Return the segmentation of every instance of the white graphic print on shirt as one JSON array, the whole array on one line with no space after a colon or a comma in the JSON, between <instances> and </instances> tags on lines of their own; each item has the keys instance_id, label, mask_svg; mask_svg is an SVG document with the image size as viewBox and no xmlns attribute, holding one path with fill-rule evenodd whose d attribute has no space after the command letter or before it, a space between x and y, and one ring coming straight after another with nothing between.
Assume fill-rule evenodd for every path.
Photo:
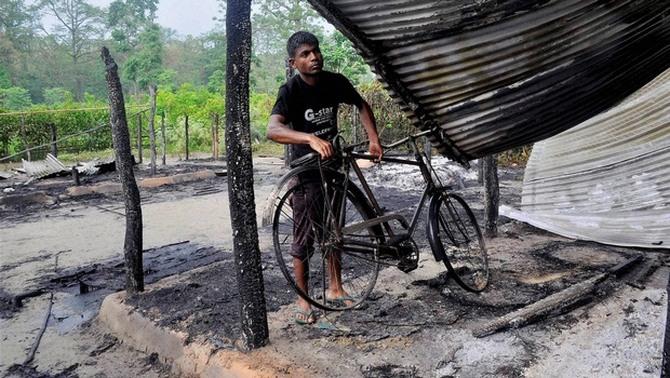
<instances>
[{"instance_id":1,"label":"white graphic print on shirt","mask_svg":"<svg viewBox=\"0 0 670 378\"><path fill-rule=\"evenodd\" d=\"M327 107L323 108L316 112L312 109L307 109L304 114L305 120L312 123L316 125L321 125L327 122L331 122L333 115L333 107Z\"/></svg>"}]
</instances>

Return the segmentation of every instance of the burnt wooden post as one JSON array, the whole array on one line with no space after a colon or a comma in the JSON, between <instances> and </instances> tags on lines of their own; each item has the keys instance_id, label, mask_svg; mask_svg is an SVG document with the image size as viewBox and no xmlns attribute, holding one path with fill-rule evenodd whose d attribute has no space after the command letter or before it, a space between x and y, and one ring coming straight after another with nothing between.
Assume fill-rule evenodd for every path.
<instances>
[{"instance_id":1,"label":"burnt wooden post","mask_svg":"<svg viewBox=\"0 0 670 378\"><path fill-rule=\"evenodd\" d=\"M249 75L251 52L250 0L229 0L226 18L227 42L226 87L226 149L228 165L228 184L229 202L233 235L233 248L240 301L241 329L240 346L244 351L267 345L269 335L268 330L261 259L258 243L257 223L253 187L253 169L251 144L249 108Z\"/></svg>"},{"instance_id":2,"label":"burnt wooden post","mask_svg":"<svg viewBox=\"0 0 670 378\"><path fill-rule=\"evenodd\" d=\"M21 135L23 144L26 151L27 160L31 162L32 158L30 148L28 141L27 134L25 126L25 119L23 113L21 116Z\"/></svg>"},{"instance_id":3,"label":"burnt wooden post","mask_svg":"<svg viewBox=\"0 0 670 378\"><path fill-rule=\"evenodd\" d=\"M424 152L429 162L431 161L432 149L432 145L430 140L428 136L426 136L424 142Z\"/></svg>"},{"instance_id":4,"label":"burnt wooden post","mask_svg":"<svg viewBox=\"0 0 670 378\"><path fill-rule=\"evenodd\" d=\"M220 114L216 114L215 117L216 143L217 147L216 154L216 159L220 159L221 155L220 146L221 148L220 125Z\"/></svg>"},{"instance_id":5,"label":"burnt wooden post","mask_svg":"<svg viewBox=\"0 0 670 378\"><path fill-rule=\"evenodd\" d=\"M75 166L72 166L71 171L73 182L75 185L76 186L80 186L81 184L79 173Z\"/></svg>"},{"instance_id":6,"label":"burnt wooden post","mask_svg":"<svg viewBox=\"0 0 670 378\"><path fill-rule=\"evenodd\" d=\"M151 84L153 85L149 85L149 90L151 101L151 105L148 124L149 124L150 151L151 163L150 173L152 176L156 174L156 152L155 129L154 124L156 113L156 106L157 88L155 84Z\"/></svg>"},{"instance_id":7,"label":"burnt wooden post","mask_svg":"<svg viewBox=\"0 0 670 378\"><path fill-rule=\"evenodd\" d=\"M129 132L127 122L121 83L118 74L118 68L107 48L103 47L100 52L106 68L106 79L110 109L110 119L112 130L113 143L116 157L115 162L124 193L124 197L126 217L126 225L124 247L124 258L126 270L126 290L130 295L144 290L144 283L142 253L142 216L139 191L134 176Z\"/></svg>"},{"instance_id":8,"label":"burnt wooden post","mask_svg":"<svg viewBox=\"0 0 670 378\"><path fill-rule=\"evenodd\" d=\"M137 140L138 158L138 162L140 165L143 161L142 140L142 113L140 112L138 113L137 114Z\"/></svg>"},{"instance_id":9,"label":"burnt wooden post","mask_svg":"<svg viewBox=\"0 0 670 378\"><path fill-rule=\"evenodd\" d=\"M285 167L289 167L292 159L293 158L292 153L293 150L291 145L289 144L285 144L284 147L284 165ZM289 58L285 59L285 71L286 83L290 80L293 75L293 70L289 62Z\"/></svg>"},{"instance_id":10,"label":"burnt wooden post","mask_svg":"<svg viewBox=\"0 0 670 378\"><path fill-rule=\"evenodd\" d=\"M185 116L185 160L189 160L189 118L188 114L186 115Z\"/></svg>"},{"instance_id":11,"label":"burnt wooden post","mask_svg":"<svg viewBox=\"0 0 670 378\"><path fill-rule=\"evenodd\" d=\"M496 155L492 154L487 156L482 159L483 171L483 176L485 199L485 218L484 233L486 237L497 237L497 225L499 202L499 188L497 168L497 162Z\"/></svg>"},{"instance_id":12,"label":"burnt wooden post","mask_svg":"<svg viewBox=\"0 0 670 378\"><path fill-rule=\"evenodd\" d=\"M51 154L55 157L59 156L58 155L57 140L57 134L56 125L53 123L49 123L50 132L51 146Z\"/></svg>"},{"instance_id":13,"label":"burnt wooden post","mask_svg":"<svg viewBox=\"0 0 670 378\"><path fill-rule=\"evenodd\" d=\"M480 158L479 160L478 158L478 164L477 168L478 172L478 176L477 181L479 185L484 185L484 158Z\"/></svg>"},{"instance_id":14,"label":"burnt wooden post","mask_svg":"<svg viewBox=\"0 0 670 378\"><path fill-rule=\"evenodd\" d=\"M161 113L161 124L162 144L162 165L166 165L166 143L165 122L165 113L163 110Z\"/></svg>"},{"instance_id":15,"label":"burnt wooden post","mask_svg":"<svg viewBox=\"0 0 670 378\"><path fill-rule=\"evenodd\" d=\"M662 359L661 378L666 378L670 377L670 306L666 306L667 308L666 323L665 328L663 350ZM670 277L668 277L668 282L666 286L666 293L670 298Z\"/></svg>"},{"instance_id":16,"label":"burnt wooden post","mask_svg":"<svg viewBox=\"0 0 670 378\"><path fill-rule=\"evenodd\" d=\"M212 144L212 157L215 161L216 160L218 156L218 136L217 123L218 123L217 119L218 115L214 114L212 116L211 134Z\"/></svg>"}]
</instances>

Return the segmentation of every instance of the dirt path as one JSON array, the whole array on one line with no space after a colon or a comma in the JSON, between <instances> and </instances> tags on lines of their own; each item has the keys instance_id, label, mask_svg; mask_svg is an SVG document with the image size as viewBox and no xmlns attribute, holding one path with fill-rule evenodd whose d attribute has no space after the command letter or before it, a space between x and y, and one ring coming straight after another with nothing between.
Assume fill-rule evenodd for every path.
<instances>
[{"instance_id":1,"label":"dirt path","mask_svg":"<svg viewBox=\"0 0 670 378\"><path fill-rule=\"evenodd\" d=\"M433 261L420 225L417 241L422 254L421 267L408 275L392 267L382 271L376 288L365 310L325 316L334 327L310 328L296 326L291 320L291 305L294 297L274 261L268 228L259 230L268 305L273 332L272 347L297 364L305 364L318 376L544 376L577 363L581 366L576 375L653 376L659 369L658 353L666 306L667 266L657 272L646 290L618 286L586 308L522 329L475 340L470 331L482 322L534 301L616 264L637 251L572 241L501 218L501 237L488 242L492 268L492 286L482 295L467 294L445 276L443 266ZM157 362L157 358L135 350L111 337L94 319L103 297L123 286L121 255L124 225L122 199L112 194L59 201L55 204L16 209L0 221L0 279L3 299L42 286L55 293L52 314L33 367L13 372L14 376L43 376L153 377L169 375L169 368ZM216 178L144 191L143 198L145 265L148 283L168 277L131 304L163 326L187 332L191 339L205 338L223 348L229 348L238 331L236 291L230 256L230 227L225 178ZM34 340L48 305L48 294L25 300L21 309L3 303L0 313L0 374L23 360ZM410 214L419 195L420 175L389 165L367 171L382 203ZM478 218L482 218L481 193L474 176L438 161L443 173L473 208ZM255 183L257 215L282 170L277 159L255 160ZM507 204L519 203L521 169L501 171L501 199ZM64 186L57 182L45 192L53 197ZM614 360L624 361L618 368L611 365ZM188 169L201 169L196 161Z\"/></svg>"},{"instance_id":2,"label":"dirt path","mask_svg":"<svg viewBox=\"0 0 670 378\"><path fill-rule=\"evenodd\" d=\"M113 266L121 262L125 221L122 199L115 195L105 196L94 196L60 201L55 205L46 206L36 205L21 207L0 221L0 271L2 314L0 318L0 339L2 346L0 357L0 376L13 364L22 362L31 346L44 318L48 303L48 294L25 300L22 308L18 309L8 305L7 300L15 295L49 285L55 293L52 316L35 358L35 364L40 372L49 372L54 375L78 363L75 373L81 376L102 376L117 377L162 375L166 373L162 367L152 368L153 359L116 342L104 351L105 357L87 355L106 342L105 333L96 323L88 324L94 319L103 296L122 287L122 270ZM192 260L192 254L205 247L211 249L213 253L230 250L231 242L226 177L217 177L209 180L143 191L144 249L149 250L173 243L188 242L185 252L162 250L163 255ZM80 295L76 277L60 282L52 282L52 278L87 269L114 271L117 285L110 285L109 277L97 278L98 286L92 294ZM262 159L256 163L255 190L259 213L276 178L278 161ZM170 264L168 258L155 263L157 272ZM35 371L26 370L14 372L20 376L39 376ZM204 250L201 263L207 265L210 253ZM57 185L59 192L65 185ZM57 195L52 187L50 194ZM40 183L44 187L49 180ZM57 184L63 180L53 179ZM199 169L196 162L193 169Z\"/></svg>"}]
</instances>

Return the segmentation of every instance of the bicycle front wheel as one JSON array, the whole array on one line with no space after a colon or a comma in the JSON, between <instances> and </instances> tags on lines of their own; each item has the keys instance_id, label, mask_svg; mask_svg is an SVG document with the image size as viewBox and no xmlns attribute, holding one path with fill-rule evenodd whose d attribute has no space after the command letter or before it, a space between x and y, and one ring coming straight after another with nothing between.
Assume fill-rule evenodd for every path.
<instances>
[{"instance_id":1,"label":"bicycle front wheel","mask_svg":"<svg viewBox=\"0 0 670 378\"><path fill-rule=\"evenodd\" d=\"M360 191L351 184L345 186L340 180L331 178L323 183L319 180L302 178L297 176L289 184L289 188L277 203L273 219L273 241L278 265L292 288L309 303L323 310L334 311L350 309L360 305L374 288L379 267L378 246L383 239L383 234L379 225L369 227L349 232L346 227L374 217L374 213ZM335 298L333 291L343 290L345 297Z\"/></svg>"},{"instance_id":2,"label":"bicycle front wheel","mask_svg":"<svg viewBox=\"0 0 670 378\"><path fill-rule=\"evenodd\" d=\"M462 198L454 194L443 192L434 196L430 204L428 228L428 238L435 255L441 258L449 272L460 286L469 291L480 292L484 290L488 284L490 275L486 248L481 231L471 210Z\"/></svg>"}]
</instances>

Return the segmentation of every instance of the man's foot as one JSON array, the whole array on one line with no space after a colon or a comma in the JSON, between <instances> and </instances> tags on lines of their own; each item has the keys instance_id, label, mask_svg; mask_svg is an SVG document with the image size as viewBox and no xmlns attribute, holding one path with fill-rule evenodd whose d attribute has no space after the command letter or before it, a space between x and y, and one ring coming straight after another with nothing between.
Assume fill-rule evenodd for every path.
<instances>
[{"instance_id":1,"label":"man's foot","mask_svg":"<svg viewBox=\"0 0 670 378\"><path fill-rule=\"evenodd\" d=\"M294 320L296 324L303 325L311 325L315 323L316 321L316 317L315 312L311 310L306 312L301 309L297 308L295 311L294 316Z\"/></svg>"},{"instance_id":2,"label":"man's foot","mask_svg":"<svg viewBox=\"0 0 670 378\"><path fill-rule=\"evenodd\" d=\"M296 304L296 308L294 312L294 319L297 324L304 325L310 325L315 323L317 319L316 320L316 315L311 308L310 304L303 300L304 299L299 299Z\"/></svg>"},{"instance_id":3,"label":"man's foot","mask_svg":"<svg viewBox=\"0 0 670 378\"><path fill-rule=\"evenodd\" d=\"M351 296L343 290L335 291L328 290L326 293L326 300L334 303L342 307L349 307L354 305L358 301L353 297Z\"/></svg>"}]
</instances>

